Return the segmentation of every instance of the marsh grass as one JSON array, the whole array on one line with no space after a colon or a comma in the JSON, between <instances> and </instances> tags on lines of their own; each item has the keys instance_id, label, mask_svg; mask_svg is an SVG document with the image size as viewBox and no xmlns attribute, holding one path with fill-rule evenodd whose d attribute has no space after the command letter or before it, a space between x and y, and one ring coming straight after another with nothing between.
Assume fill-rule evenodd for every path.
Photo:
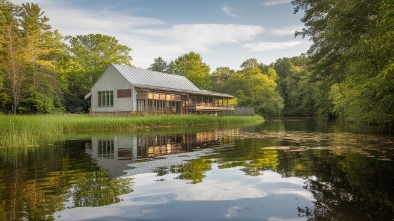
<instances>
[{"instance_id":1,"label":"marsh grass","mask_svg":"<svg viewBox=\"0 0 394 221\"><path fill-rule=\"evenodd\" d=\"M109 117L86 115L77 115L67 114L65 115L28 115L24 116L16 115L0 115L0 147L22 147L38 145L49 138L60 137L65 133L73 131L136 131L140 129L168 127L188 127L202 125L224 125L262 122L263 118L259 116L219 116L197 115L165 115L149 116L127 117Z\"/></svg>"}]
</instances>

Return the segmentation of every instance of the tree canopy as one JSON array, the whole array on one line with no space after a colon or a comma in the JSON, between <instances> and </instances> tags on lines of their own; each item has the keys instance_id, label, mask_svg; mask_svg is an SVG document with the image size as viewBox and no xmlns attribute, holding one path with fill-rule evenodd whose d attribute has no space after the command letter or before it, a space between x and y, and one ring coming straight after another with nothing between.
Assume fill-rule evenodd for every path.
<instances>
[{"instance_id":1,"label":"tree canopy","mask_svg":"<svg viewBox=\"0 0 394 221\"><path fill-rule=\"evenodd\" d=\"M160 72L162 72L166 73L168 70L168 65L166 61L161 57L158 57L154 59L154 63L150 65L149 70Z\"/></svg>"},{"instance_id":2,"label":"tree canopy","mask_svg":"<svg viewBox=\"0 0 394 221\"><path fill-rule=\"evenodd\" d=\"M65 61L61 66L61 68L64 73L63 79L64 89L64 104L68 112L88 112L89 104L85 101L84 97L90 90L93 85L110 64L118 64L131 65L129 61L133 59L129 54L131 50L128 46L120 44L116 38L110 36L98 34L91 34L87 35L69 36L65 38L69 44Z\"/></svg>"},{"instance_id":3,"label":"tree canopy","mask_svg":"<svg viewBox=\"0 0 394 221\"><path fill-rule=\"evenodd\" d=\"M349 0L343 1L331 0L325 1L303 0L293 0L295 7L294 12L304 11L305 15L302 19L306 26L302 31L296 32L296 36L310 37L313 43L308 52L311 67L314 75L322 80L332 82L330 97L334 106L335 113L344 116L348 119L370 123L394 124L394 49L393 40L394 34L394 2L389 0Z\"/></svg>"},{"instance_id":4,"label":"tree canopy","mask_svg":"<svg viewBox=\"0 0 394 221\"><path fill-rule=\"evenodd\" d=\"M57 83L57 77L54 71L55 57L61 52L60 33L51 31L47 23L49 19L43 15L43 13L37 4L27 3L17 6L6 0L0 1L0 24L1 44L0 49L1 63L0 70L3 88L1 95L1 106L12 113L22 112L47 113L61 107L57 94L59 90Z\"/></svg>"},{"instance_id":5,"label":"tree canopy","mask_svg":"<svg viewBox=\"0 0 394 221\"><path fill-rule=\"evenodd\" d=\"M198 53L190 52L185 54L170 62L169 67L169 73L174 74L185 76L187 78L197 86L201 89L209 90L211 86L210 77L210 70L209 66L202 61L202 57Z\"/></svg>"}]
</instances>

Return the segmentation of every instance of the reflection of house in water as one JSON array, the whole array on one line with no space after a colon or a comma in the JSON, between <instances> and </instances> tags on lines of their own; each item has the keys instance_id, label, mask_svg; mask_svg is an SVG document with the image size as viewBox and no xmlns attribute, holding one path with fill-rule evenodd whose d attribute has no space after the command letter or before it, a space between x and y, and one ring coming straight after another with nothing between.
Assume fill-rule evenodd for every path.
<instances>
[{"instance_id":1,"label":"reflection of house in water","mask_svg":"<svg viewBox=\"0 0 394 221\"><path fill-rule=\"evenodd\" d=\"M115 177L120 176L125 174L124 170L129 169L127 165L137 161L146 160L154 160L157 156L172 154L190 152L202 148L206 148L224 145L233 143L233 139L238 133L238 129L230 129L226 130L216 130L205 132L199 132L179 134L173 134L169 135L163 134L149 134L140 136L132 135L128 136L124 135L119 136L99 137L92 137L91 145L87 145L87 151L93 157L100 168L108 171L110 177Z\"/></svg>"}]
</instances>

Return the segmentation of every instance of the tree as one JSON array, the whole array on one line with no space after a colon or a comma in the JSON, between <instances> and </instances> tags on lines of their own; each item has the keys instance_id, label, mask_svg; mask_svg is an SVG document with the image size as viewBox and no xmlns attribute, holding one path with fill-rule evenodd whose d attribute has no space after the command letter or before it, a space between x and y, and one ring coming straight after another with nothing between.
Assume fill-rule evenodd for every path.
<instances>
[{"instance_id":1,"label":"tree","mask_svg":"<svg viewBox=\"0 0 394 221\"><path fill-rule=\"evenodd\" d=\"M22 39L26 56L26 61L27 68L25 71L29 78L29 85L26 98L21 101L22 105L20 112L24 109L28 112L33 113L49 113L57 110L62 110L63 108L60 101L60 87L59 89L60 76L55 71L55 66L56 60L63 51L64 45L62 42L62 36L56 31L51 31L51 26L48 24L49 18L45 16L38 5L39 4L23 3L19 14L20 22L20 26L22 30Z\"/></svg>"},{"instance_id":2,"label":"tree","mask_svg":"<svg viewBox=\"0 0 394 221\"><path fill-rule=\"evenodd\" d=\"M277 85L275 81L277 77L275 70L270 67L266 69L267 73L262 73L260 68L262 65L257 62L257 59L249 59L241 64L242 70L235 73L230 76L223 92L231 94L237 97L238 106L254 107L259 114L266 116L280 116L283 106L283 100L277 91Z\"/></svg>"},{"instance_id":3,"label":"tree","mask_svg":"<svg viewBox=\"0 0 394 221\"><path fill-rule=\"evenodd\" d=\"M79 35L75 37L69 36L65 38L68 40L69 46L67 50L68 54L61 66L62 72L64 73L63 80L64 105L69 112L87 112L89 106L84 97L90 90L93 85L103 73L110 64L118 64L131 65L129 61L133 59L129 54L131 50L128 46L122 45L118 43L118 40L110 36L98 34L91 34L87 35Z\"/></svg>"},{"instance_id":4,"label":"tree","mask_svg":"<svg viewBox=\"0 0 394 221\"><path fill-rule=\"evenodd\" d=\"M331 82L331 95L336 113L345 117L350 120L394 125L394 102L392 102L394 95L394 70L392 62L394 58L394 46L392 42L394 35L394 2L387 0L355 0L339 1L333 0L325 1L303 0L294 0L295 13L303 9L306 13L302 19L306 26L301 32L296 32L296 36L310 37L313 43L308 52L311 62L311 66L316 79Z\"/></svg>"},{"instance_id":5,"label":"tree","mask_svg":"<svg viewBox=\"0 0 394 221\"><path fill-rule=\"evenodd\" d=\"M229 79L229 78L236 72L228 67L218 67L211 75L211 87L212 91L218 92L220 93L224 93L225 89L226 88L224 88Z\"/></svg>"},{"instance_id":6,"label":"tree","mask_svg":"<svg viewBox=\"0 0 394 221\"><path fill-rule=\"evenodd\" d=\"M1 33L1 65L1 69L4 85L3 89L8 97L9 96L12 103L11 108L11 112L15 115L21 98L25 92L24 90L26 83L27 76L24 73L24 51L22 45L19 27L17 16L20 10L20 8L7 1L2 0L0 4L1 10L0 9L1 27L0 29Z\"/></svg>"},{"instance_id":7,"label":"tree","mask_svg":"<svg viewBox=\"0 0 394 221\"><path fill-rule=\"evenodd\" d=\"M17 6L4 0L0 2L0 50L1 62L0 73L2 73L1 81L0 85L4 85L0 93L1 103L4 109L8 109L12 113L48 113L57 108L61 108L59 89L57 91L59 79L55 71L55 54L58 54L61 40L57 31L54 32L50 31L50 26L46 23L50 20L43 15L38 5L28 3Z\"/></svg>"},{"instance_id":8,"label":"tree","mask_svg":"<svg viewBox=\"0 0 394 221\"><path fill-rule=\"evenodd\" d=\"M166 73L168 69L168 66L166 61L164 61L162 57L158 57L154 59L154 63L150 65L150 67L148 69L153 71L162 72Z\"/></svg>"},{"instance_id":9,"label":"tree","mask_svg":"<svg viewBox=\"0 0 394 221\"><path fill-rule=\"evenodd\" d=\"M311 116L322 115L326 116L330 114L332 109L331 100L329 100L329 93L331 84L326 86L327 82L316 81L312 73L308 68L308 59L304 56L298 56L290 58L278 58L274 64L274 69L276 70L279 77L277 81L278 85L279 91L284 100L284 107L283 114L286 116Z\"/></svg>"},{"instance_id":10,"label":"tree","mask_svg":"<svg viewBox=\"0 0 394 221\"><path fill-rule=\"evenodd\" d=\"M175 60L170 62L169 67L169 73L174 74L185 76L187 78L197 86L201 89L209 90L211 86L210 77L210 70L209 66L202 62L202 58L199 54L194 52L190 52L179 57Z\"/></svg>"}]
</instances>

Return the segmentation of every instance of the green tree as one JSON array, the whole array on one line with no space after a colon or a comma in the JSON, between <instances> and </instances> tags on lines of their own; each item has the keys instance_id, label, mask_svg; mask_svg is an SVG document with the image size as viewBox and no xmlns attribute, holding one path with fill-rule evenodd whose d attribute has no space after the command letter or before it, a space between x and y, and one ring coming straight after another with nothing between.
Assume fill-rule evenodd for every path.
<instances>
[{"instance_id":1,"label":"green tree","mask_svg":"<svg viewBox=\"0 0 394 221\"><path fill-rule=\"evenodd\" d=\"M330 84L327 88L322 81L316 81L312 73L308 68L308 59L304 56L297 56L290 58L280 58L275 62L274 67L277 72L279 77L277 81L278 85L279 91L284 100L284 107L283 114L286 116L312 116L321 115L328 116L332 108L331 102L329 99Z\"/></svg>"},{"instance_id":2,"label":"green tree","mask_svg":"<svg viewBox=\"0 0 394 221\"><path fill-rule=\"evenodd\" d=\"M0 29L1 33L1 59L0 59L3 84L3 90L6 96L2 96L4 100L2 100L3 105L8 105L4 103L8 100L11 101L11 113L16 114L20 99L25 95L25 88L27 81L27 77L24 72L25 66L25 55L21 37L21 32L17 18L20 8L5 0L0 3L1 10L0 11L1 25Z\"/></svg>"},{"instance_id":3,"label":"green tree","mask_svg":"<svg viewBox=\"0 0 394 221\"><path fill-rule=\"evenodd\" d=\"M0 69L2 83L0 85L4 85L0 94L1 100L1 105L12 113L47 113L52 111L56 108L61 108L60 101L60 94L58 88L59 79L54 67L55 59L55 54L59 53L61 44L61 39L57 31L52 32L48 23L49 19L43 15L43 13L37 4L24 3L20 6L14 5L8 1L4 0L0 2L0 44L1 64Z\"/></svg>"},{"instance_id":4,"label":"green tree","mask_svg":"<svg viewBox=\"0 0 394 221\"><path fill-rule=\"evenodd\" d=\"M68 40L69 46L67 50L68 54L61 66L63 77L64 105L69 112L84 112L88 111L89 104L84 100L84 96L88 93L93 85L103 73L110 64L118 64L131 65L129 61L133 59L129 54L131 50L128 46L122 45L118 43L118 40L113 37L99 34L91 34L87 35L79 35L75 37L69 36L65 38Z\"/></svg>"},{"instance_id":5,"label":"green tree","mask_svg":"<svg viewBox=\"0 0 394 221\"><path fill-rule=\"evenodd\" d=\"M185 76L187 78L197 86L201 89L209 90L211 86L210 77L210 70L209 66L202 62L202 58L199 54L194 52L190 52L183 55L179 57L175 60L170 62L169 67L169 73L174 74Z\"/></svg>"},{"instance_id":6,"label":"green tree","mask_svg":"<svg viewBox=\"0 0 394 221\"><path fill-rule=\"evenodd\" d=\"M283 106L283 100L277 91L277 85L275 81L278 77L275 70L268 66L266 73L262 73L260 68L262 65L257 62L257 59L249 59L241 64L242 70L231 75L226 84L224 92L234 95L237 97L238 106L254 107L256 109L256 113L266 116L280 116Z\"/></svg>"},{"instance_id":7,"label":"green tree","mask_svg":"<svg viewBox=\"0 0 394 221\"><path fill-rule=\"evenodd\" d=\"M211 75L211 87L212 91L223 93L225 92L225 88L226 84L231 76L236 72L228 67L218 67Z\"/></svg>"},{"instance_id":8,"label":"green tree","mask_svg":"<svg viewBox=\"0 0 394 221\"><path fill-rule=\"evenodd\" d=\"M166 73L168 69L168 65L166 61L161 57L158 57L154 59L154 63L150 65L150 67L148 69L153 71L162 72Z\"/></svg>"},{"instance_id":9,"label":"green tree","mask_svg":"<svg viewBox=\"0 0 394 221\"><path fill-rule=\"evenodd\" d=\"M20 111L26 110L29 113L49 113L58 110L62 110L63 108L60 101L60 96L61 92L59 87L60 77L55 70L56 59L63 53L64 45L62 42L62 36L56 31L51 31L50 25L48 24L49 18L45 16L38 5L39 4L25 3L21 7L21 11L19 14L20 22L20 26L22 30L22 37L24 48L26 55L26 62L27 68L25 71L29 78L29 87L27 93L26 98L21 101Z\"/></svg>"},{"instance_id":10,"label":"green tree","mask_svg":"<svg viewBox=\"0 0 394 221\"><path fill-rule=\"evenodd\" d=\"M308 52L312 64L313 72L317 79L332 82L331 95L336 113L344 116L348 119L370 123L389 124L394 124L394 71L393 67L394 51L392 40L394 36L394 3L389 0L355 0L339 1L333 0L325 1L303 0L294 0L295 14L300 10L306 11L302 20L305 24L305 28L301 32L296 32L296 36L310 37L313 43Z\"/></svg>"}]
</instances>

